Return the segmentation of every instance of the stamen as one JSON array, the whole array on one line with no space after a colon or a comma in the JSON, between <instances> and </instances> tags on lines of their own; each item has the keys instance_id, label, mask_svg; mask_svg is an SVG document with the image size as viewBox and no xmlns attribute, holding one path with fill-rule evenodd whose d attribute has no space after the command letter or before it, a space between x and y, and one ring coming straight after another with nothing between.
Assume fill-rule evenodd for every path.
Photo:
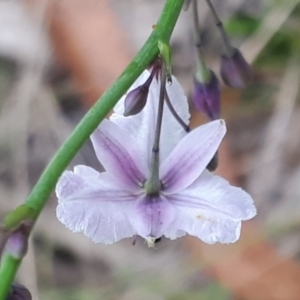
<instances>
[{"instance_id":1,"label":"stamen","mask_svg":"<svg viewBox=\"0 0 300 300\"><path fill-rule=\"evenodd\" d=\"M190 132L190 128L181 118L177 113L173 106L171 102L168 94L166 90L165 96L165 100L168 107L173 116L177 121L183 128L187 133Z\"/></svg>"},{"instance_id":2,"label":"stamen","mask_svg":"<svg viewBox=\"0 0 300 300\"><path fill-rule=\"evenodd\" d=\"M213 16L214 21L220 33L224 48L227 57L231 57L233 55L234 49L231 45L231 44L227 35L224 28L223 24L219 18L213 5L210 0L206 0L208 6Z\"/></svg>"}]
</instances>

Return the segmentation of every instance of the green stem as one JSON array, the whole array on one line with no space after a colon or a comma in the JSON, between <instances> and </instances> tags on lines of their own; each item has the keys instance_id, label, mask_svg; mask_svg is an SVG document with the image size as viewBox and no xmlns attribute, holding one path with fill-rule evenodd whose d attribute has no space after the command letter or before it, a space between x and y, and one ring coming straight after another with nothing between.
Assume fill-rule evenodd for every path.
<instances>
[{"instance_id":1,"label":"green stem","mask_svg":"<svg viewBox=\"0 0 300 300\"><path fill-rule=\"evenodd\" d=\"M17 259L9 254L5 254L3 258L1 265L0 272L0 298L1 300L5 300L9 292L16 273L21 262L21 259Z\"/></svg>"},{"instance_id":2,"label":"green stem","mask_svg":"<svg viewBox=\"0 0 300 300\"><path fill-rule=\"evenodd\" d=\"M46 168L28 197L25 205L30 209L34 209L34 219L37 219L62 173L66 168L85 142L118 101L143 71L159 54L158 42L162 41L168 44L183 5L184 0L166 0L165 5L155 28L145 44L132 61L120 76L114 83L102 96L89 111L78 125L70 136L62 146ZM0 300L5 300L5 294L8 290L12 281L17 268L9 258L5 257L3 261L3 266L0 270ZM7 215L6 229L10 229L16 227L20 221L19 211L17 209Z\"/></svg>"},{"instance_id":3,"label":"green stem","mask_svg":"<svg viewBox=\"0 0 300 300\"><path fill-rule=\"evenodd\" d=\"M62 146L44 172L29 196L27 200L27 204L35 209L39 214L55 186L59 177L85 142L118 101L143 71L159 54L158 43L159 40L169 41L183 4L183 0L167 0L156 27L145 44L121 75L107 91L102 96L84 117L67 140Z\"/></svg>"}]
</instances>

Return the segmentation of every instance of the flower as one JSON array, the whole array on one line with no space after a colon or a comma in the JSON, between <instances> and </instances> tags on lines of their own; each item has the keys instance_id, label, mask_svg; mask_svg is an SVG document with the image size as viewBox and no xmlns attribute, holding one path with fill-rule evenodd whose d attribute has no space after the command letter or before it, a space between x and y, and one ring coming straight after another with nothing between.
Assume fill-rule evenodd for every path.
<instances>
[{"instance_id":1,"label":"flower","mask_svg":"<svg viewBox=\"0 0 300 300\"><path fill-rule=\"evenodd\" d=\"M57 183L56 194L58 198L57 217L67 227L75 232L82 232L96 243L110 244L129 237L140 235L150 243L163 236L173 239L189 234L197 237L207 243L212 244L216 242L227 243L235 242L240 237L241 221L251 219L256 213L252 198L242 189L230 186L227 181L205 170L207 165L217 150L226 130L224 120L217 120L201 126L187 134L172 116L166 105L164 105L160 149L160 165L159 170L161 189L157 194L147 196L144 185L149 176L159 95L159 82L155 78L150 87L146 106L138 115L123 117L125 95L118 103L110 120L104 120L92 135L91 138L96 155L106 171L99 172L87 166L80 165L75 167L73 171L65 171ZM186 123L189 118L187 100L177 80L173 78L172 85L167 85L167 92L176 111ZM148 71L144 71L131 88L141 85L149 75Z\"/></svg>"}]
</instances>

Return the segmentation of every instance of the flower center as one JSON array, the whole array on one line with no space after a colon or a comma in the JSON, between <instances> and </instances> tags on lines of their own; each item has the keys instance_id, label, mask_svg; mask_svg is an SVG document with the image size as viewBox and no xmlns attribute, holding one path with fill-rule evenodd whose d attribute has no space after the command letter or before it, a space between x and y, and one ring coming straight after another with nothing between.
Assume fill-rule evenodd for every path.
<instances>
[{"instance_id":1,"label":"flower center","mask_svg":"<svg viewBox=\"0 0 300 300\"><path fill-rule=\"evenodd\" d=\"M162 185L161 181L158 179L157 181L155 177L150 177L145 183L143 187L147 196L149 196L149 198L155 200L156 197L159 196L160 192L161 191L163 186Z\"/></svg>"}]
</instances>

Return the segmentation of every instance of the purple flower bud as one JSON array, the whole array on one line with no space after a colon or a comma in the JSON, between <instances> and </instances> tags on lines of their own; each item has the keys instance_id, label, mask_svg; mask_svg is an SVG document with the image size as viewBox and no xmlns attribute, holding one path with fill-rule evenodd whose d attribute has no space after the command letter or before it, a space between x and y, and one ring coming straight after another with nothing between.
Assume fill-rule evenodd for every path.
<instances>
[{"instance_id":1,"label":"purple flower bud","mask_svg":"<svg viewBox=\"0 0 300 300\"><path fill-rule=\"evenodd\" d=\"M220 115L220 89L218 80L214 73L210 69L210 79L206 82L200 82L195 76L194 85L194 89L192 98L195 108L205 114L212 120L218 119Z\"/></svg>"},{"instance_id":2,"label":"purple flower bud","mask_svg":"<svg viewBox=\"0 0 300 300\"><path fill-rule=\"evenodd\" d=\"M25 220L19 227L19 228L9 234L6 243L5 248L5 252L10 255L17 259L21 259L26 255L28 248L28 239L33 223L31 220Z\"/></svg>"},{"instance_id":3,"label":"purple flower bud","mask_svg":"<svg viewBox=\"0 0 300 300\"><path fill-rule=\"evenodd\" d=\"M124 116L130 116L135 115L142 111L146 104L149 90L149 86L147 85L141 85L128 93L125 99L124 104L125 107L124 112Z\"/></svg>"},{"instance_id":4,"label":"purple flower bud","mask_svg":"<svg viewBox=\"0 0 300 300\"><path fill-rule=\"evenodd\" d=\"M221 71L220 69L221 76L225 84L233 88L241 89L252 83L252 74L251 69L249 65L241 53L238 49L234 49L234 51L231 57L228 57L224 55L221 56Z\"/></svg>"},{"instance_id":5,"label":"purple flower bud","mask_svg":"<svg viewBox=\"0 0 300 300\"><path fill-rule=\"evenodd\" d=\"M7 297L6 300L32 300L32 298L31 294L28 289L27 290L24 286L17 284L12 284L12 287L10 293Z\"/></svg>"},{"instance_id":6,"label":"purple flower bud","mask_svg":"<svg viewBox=\"0 0 300 300\"><path fill-rule=\"evenodd\" d=\"M26 255L28 246L28 237L24 236L24 234L20 232L15 232L11 234L6 244L5 251L6 249L6 252L17 259L21 259Z\"/></svg>"}]
</instances>

